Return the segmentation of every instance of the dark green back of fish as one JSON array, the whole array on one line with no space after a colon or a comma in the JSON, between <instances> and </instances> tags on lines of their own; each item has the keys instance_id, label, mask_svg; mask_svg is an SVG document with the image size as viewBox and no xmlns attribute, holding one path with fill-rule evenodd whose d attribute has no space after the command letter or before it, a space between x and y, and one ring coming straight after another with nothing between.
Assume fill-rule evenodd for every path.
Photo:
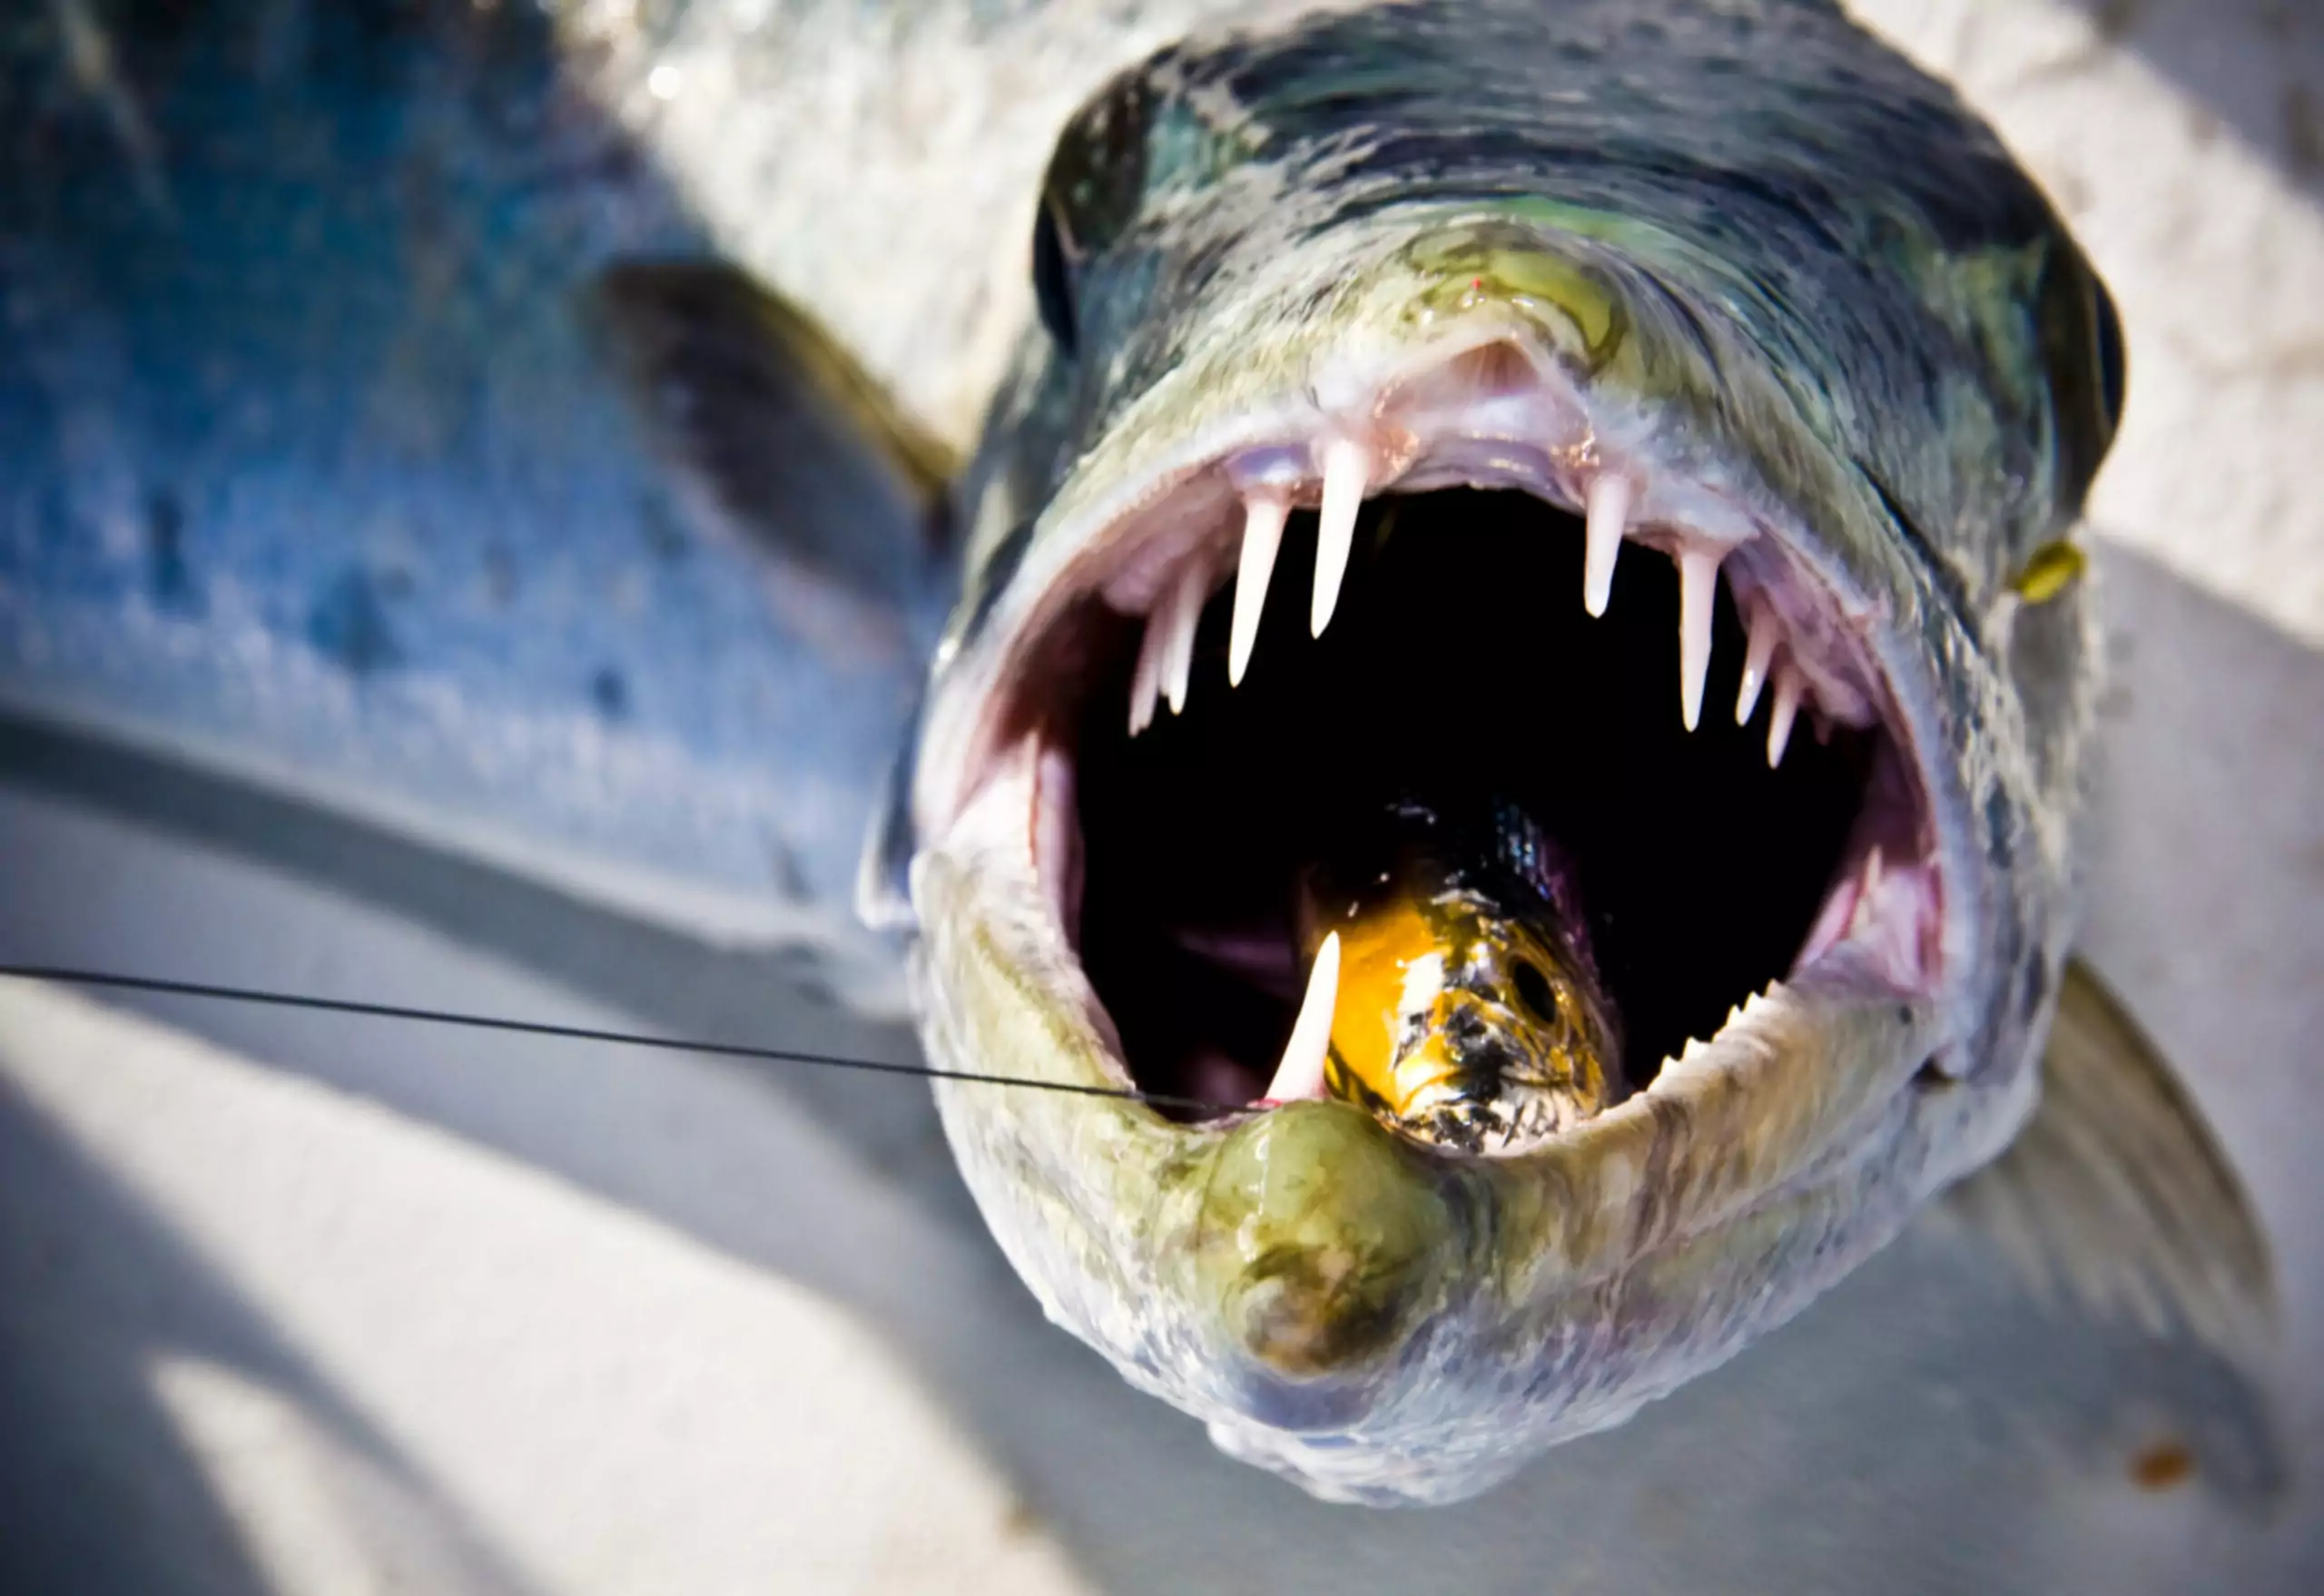
<instances>
[{"instance_id":1,"label":"dark green back of fish","mask_svg":"<svg viewBox=\"0 0 2324 1596\"><path fill-rule=\"evenodd\" d=\"M1715 379L1664 395L1672 428L1755 464L1779 495L1812 507L1819 496L1787 436L1797 420L1854 466L1958 607L1993 591L2078 507L2113 430L2123 380L2119 331L2107 297L2041 193L1958 99L1817 0L1527 3L1374 5L1277 34L1192 41L1116 81L1068 128L1052 164L1034 258L1053 350L1007 402L985 475L1003 475L1017 503L1038 505L1090 438L1181 357L1206 297L1231 293L1239 276L1335 226L1409 206L1454 203L1505 214L1513 232L1547 224L1603 245L1591 267L1686 330L1715 372L1764 361L1795 414L1777 425L1746 399L1755 384Z\"/></svg>"}]
</instances>

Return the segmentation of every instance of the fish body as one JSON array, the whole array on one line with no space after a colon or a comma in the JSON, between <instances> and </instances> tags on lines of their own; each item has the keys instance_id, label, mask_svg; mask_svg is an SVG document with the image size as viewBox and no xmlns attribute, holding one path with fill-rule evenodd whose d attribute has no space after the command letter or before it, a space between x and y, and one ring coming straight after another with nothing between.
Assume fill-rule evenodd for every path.
<instances>
[{"instance_id":1,"label":"fish body","mask_svg":"<svg viewBox=\"0 0 2324 1596\"><path fill-rule=\"evenodd\" d=\"M909 959L921 1041L941 1069L1118 1092L1228 1082L1226 1111L1188 1120L1133 1099L940 1081L945 1131L992 1233L1049 1315L1244 1457L1340 1501L1453 1501L1715 1367L1797 1312L1965 1176L2038 1255L2178 1303L2207 1351L2250 1367L2267 1272L2230 1174L2122 1019L2067 970L2096 678L2093 608L2068 548L2122 401L2121 341L2102 288L2041 193L1960 101L1818 0L1569 0L1563 4L763 4L185 7L124 25L74 0L0 31L0 126L17 156L0 226L0 690L18 711L154 744L716 938L795 948L851 1002L897 1003L897 946L841 921L849 888ZM1502 793L1566 862L1576 897L1492 931L1569 970L1600 1071L1567 1070L1568 1115L1521 1148L1413 1134L1402 1068L1345 1063L1397 1112L1261 1089L1298 1030L1296 882L1347 792ZM2036 1111L2045 1035L2083 1013L2067 1129L1994 1165ZM1168 948L1256 949L1221 980ZM2130 1200L2158 1190L2207 1220L2181 1232ZM2138 1136L2106 1134L2135 1080Z\"/></svg>"}]
</instances>

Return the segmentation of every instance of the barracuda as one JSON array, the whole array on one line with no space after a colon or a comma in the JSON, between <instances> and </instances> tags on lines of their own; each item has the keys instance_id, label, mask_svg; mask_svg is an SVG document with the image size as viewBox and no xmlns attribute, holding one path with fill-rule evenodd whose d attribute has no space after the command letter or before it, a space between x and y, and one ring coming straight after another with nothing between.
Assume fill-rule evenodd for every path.
<instances>
[{"instance_id":1,"label":"barracuda","mask_svg":"<svg viewBox=\"0 0 2324 1596\"><path fill-rule=\"evenodd\" d=\"M1724 1361L1879 1248L1931 1196L1995 1157L2027 1119L2066 956L2093 660L2081 588L2025 603L2021 576L2071 535L2121 403L2121 352L2104 292L2040 196L1958 102L1822 5L1373 7L1178 46L1112 83L1068 126L1050 167L1034 254L1046 327L1031 333L971 473L969 595L938 655L911 790L908 904L920 935L923 1035L939 1062L1160 1089L1240 1081L1250 1110L1184 1125L1139 1108L940 1092L949 1133L989 1222L1050 1313L1143 1385L1206 1419L1219 1445L1334 1496L1375 1501L1457 1498ZM1300 1073L1295 1022L1170 957L1173 934L1283 944L1279 883L1363 773L1522 792L1576 861L1600 925L1635 1096L1590 1118L1483 1158L1425 1145L1336 1101L1259 1098L1258 1082ZM1758 747L1702 724L1714 678L1742 724L1765 712ZM1398 513L1359 556L1367 503L1386 494Z\"/></svg>"},{"instance_id":2,"label":"barracuda","mask_svg":"<svg viewBox=\"0 0 2324 1596\"><path fill-rule=\"evenodd\" d=\"M208 11L116 49L77 4L5 47L64 88L1 107L35 163L10 233L9 502L47 507L7 545L0 683L18 708L177 748L696 929L817 948L823 977L869 1010L894 1001L893 955L825 912L920 662L906 645L955 584L903 762L855 882L866 917L909 941L920 1033L942 1068L1212 1101L1219 1112L951 1082L937 1091L949 1139L995 1237L1050 1315L1239 1455L1344 1501L1453 1501L1715 1367L1804 1308L1948 1188L2043 1283L2112 1325L2167 1303L2170 1334L2259 1389L2267 1356L2268 1262L2230 1173L2132 1024L2069 957L2097 659L2076 524L2122 399L2121 343L2104 291L2041 195L1955 97L1815 0L934 8L916 25L843 5L554 7L543 16L324 19L304 76ZM1390 790L1436 806L1506 796L1569 863L1619 1058L1581 1110L1472 1149L1335 1098L1300 1012L1339 971L1309 960L1297 898L1353 815ZM781 903L753 888L773 837ZM194 583L188 547L234 578Z\"/></svg>"}]
</instances>

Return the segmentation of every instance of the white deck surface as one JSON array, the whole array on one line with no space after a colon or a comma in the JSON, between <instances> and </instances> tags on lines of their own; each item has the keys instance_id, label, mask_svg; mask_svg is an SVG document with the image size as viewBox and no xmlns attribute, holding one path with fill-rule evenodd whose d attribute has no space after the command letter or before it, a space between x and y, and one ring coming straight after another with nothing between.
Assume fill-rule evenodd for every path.
<instances>
[{"instance_id":1,"label":"white deck surface","mask_svg":"<svg viewBox=\"0 0 2324 1596\"><path fill-rule=\"evenodd\" d=\"M2255 1522L2192 1485L2148 1493L2128 1479L2136 1426L2092 1448L2056 1445L2024 1392L2075 1355L1956 1293L1941 1252L1911 1243L1728 1370L1462 1510L1390 1515L1326 1508L1213 1453L1194 1424L1136 1394L1037 1314L967 1211L920 1088L341 1019L107 1000L0 982L0 1575L43 1591L550 1592L1256 1591L2324 1590L2324 20L2313 5L1883 0L1858 8L1967 89L2058 199L2117 294L2131 340L2131 411L2097 498L2118 673L2092 953L2172 1055L2245 1174L2274 1236L2287 1318L2282 1419L2297 1470L2290 1499ZM0 783L0 959L75 963L515 1015L885 1051L908 1045L769 991L751 969L272 805L238 805L200 781L64 750Z\"/></svg>"}]
</instances>

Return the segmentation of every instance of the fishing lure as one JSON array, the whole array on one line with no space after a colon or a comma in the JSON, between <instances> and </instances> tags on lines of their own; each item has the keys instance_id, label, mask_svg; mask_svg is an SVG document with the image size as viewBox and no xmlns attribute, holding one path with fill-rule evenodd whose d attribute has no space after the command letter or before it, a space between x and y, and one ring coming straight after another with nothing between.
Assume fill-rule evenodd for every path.
<instances>
[{"instance_id":1,"label":"fishing lure","mask_svg":"<svg viewBox=\"0 0 2324 1596\"><path fill-rule=\"evenodd\" d=\"M1625 1096L1617 1030L1598 978L1571 864L1516 804L1491 799L1465 814L1401 798L1369 812L1342 837L1335 858L1304 873L1299 908L1302 939L1312 961L1336 937L1336 967L1321 1089L1417 1138L1472 1153L1516 1151L1616 1104Z\"/></svg>"}]
</instances>

